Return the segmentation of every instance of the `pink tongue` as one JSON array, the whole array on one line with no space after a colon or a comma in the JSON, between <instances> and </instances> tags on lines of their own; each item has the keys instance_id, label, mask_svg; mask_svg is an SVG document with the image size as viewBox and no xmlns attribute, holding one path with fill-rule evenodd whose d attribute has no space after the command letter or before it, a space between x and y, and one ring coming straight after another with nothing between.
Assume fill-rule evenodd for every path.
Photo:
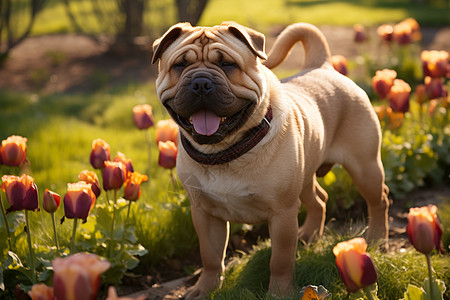
<instances>
[{"instance_id":1,"label":"pink tongue","mask_svg":"<svg viewBox=\"0 0 450 300\"><path fill-rule=\"evenodd\" d=\"M211 111L205 110L200 110L200 111L192 115L192 121L195 131L200 134L204 135L209 136L215 133L218 129L220 124L221 118L217 116L213 113Z\"/></svg>"}]
</instances>

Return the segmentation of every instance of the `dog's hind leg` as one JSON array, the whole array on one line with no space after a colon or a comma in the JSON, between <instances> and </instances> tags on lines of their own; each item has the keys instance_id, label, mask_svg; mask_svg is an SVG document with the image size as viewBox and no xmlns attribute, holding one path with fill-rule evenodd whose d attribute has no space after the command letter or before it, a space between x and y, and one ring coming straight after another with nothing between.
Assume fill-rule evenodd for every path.
<instances>
[{"instance_id":1,"label":"dog's hind leg","mask_svg":"<svg viewBox=\"0 0 450 300\"><path fill-rule=\"evenodd\" d=\"M362 161L354 161L349 164L344 164L344 167L348 172L362 197L366 200L368 211L368 224L367 239L371 242L376 242L380 240L385 241L387 247L388 233L388 215L389 201L388 196L389 190L384 181L384 171L379 154L377 159L366 160Z\"/></svg>"},{"instance_id":2,"label":"dog's hind leg","mask_svg":"<svg viewBox=\"0 0 450 300\"><path fill-rule=\"evenodd\" d=\"M309 242L315 237L319 237L322 235L324 227L326 210L326 203L328 199L328 196L324 189L320 186L316 179L316 176L314 176L310 184L307 184L302 191L300 197L301 203L305 206L307 213L306 218L303 224L300 228L298 234L299 239Z\"/></svg>"}]
</instances>

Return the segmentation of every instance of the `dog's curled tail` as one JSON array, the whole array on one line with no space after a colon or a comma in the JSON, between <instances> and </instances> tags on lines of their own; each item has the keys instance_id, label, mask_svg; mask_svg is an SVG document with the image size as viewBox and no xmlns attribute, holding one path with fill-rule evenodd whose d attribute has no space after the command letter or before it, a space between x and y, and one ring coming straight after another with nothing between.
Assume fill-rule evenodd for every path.
<instances>
[{"instance_id":1,"label":"dog's curled tail","mask_svg":"<svg viewBox=\"0 0 450 300\"><path fill-rule=\"evenodd\" d=\"M289 54L293 46L298 42L302 42L305 52L305 61L303 69L312 68L320 68L325 66L330 67L330 51L325 38L321 31L313 25L306 23L297 23L289 26L281 32L270 51L268 58L263 64L270 69L271 69L277 66L283 62Z\"/></svg>"}]
</instances>

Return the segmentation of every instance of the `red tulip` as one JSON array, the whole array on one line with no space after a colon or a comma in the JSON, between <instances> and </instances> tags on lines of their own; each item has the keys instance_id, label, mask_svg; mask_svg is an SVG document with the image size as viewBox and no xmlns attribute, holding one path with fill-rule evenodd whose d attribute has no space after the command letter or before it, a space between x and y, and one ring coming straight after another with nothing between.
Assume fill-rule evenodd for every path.
<instances>
[{"instance_id":1,"label":"red tulip","mask_svg":"<svg viewBox=\"0 0 450 300\"><path fill-rule=\"evenodd\" d=\"M24 163L26 159L27 149L27 138L19 136L13 135L2 141L0 149L0 163L10 166L20 166Z\"/></svg>"},{"instance_id":2,"label":"red tulip","mask_svg":"<svg viewBox=\"0 0 450 300\"><path fill-rule=\"evenodd\" d=\"M388 95L389 103L390 101L390 106L394 112L399 112L406 113L409 109L409 100L411 89L408 83L400 79L395 79L393 84Z\"/></svg>"},{"instance_id":3,"label":"red tulip","mask_svg":"<svg viewBox=\"0 0 450 300\"><path fill-rule=\"evenodd\" d=\"M101 274L110 268L110 263L104 260L100 260L96 254L78 253L64 258L55 258L52 264L54 273L53 282L55 299L62 300L96 300L100 284Z\"/></svg>"},{"instance_id":4,"label":"red tulip","mask_svg":"<svg viewBox=\"0 0 450 300\"><path fill-rule=\"evenodd\" d=\"M164 142L169 141L171 141L176 144L177 143L178 131L178 126L173 120L169 119L167 120L162 120L157 123L157 128L155 134L156 142L158 145L160 141Z\"/></svg>"},{"instance_id":5,"label":"red tulip","mask_svg":"<svg viewBox=\"0 0 450 300\"><path fill-rule=\"evenodd\" d=\"M148 177L137 172L132 172L134 173L130 173L130 175L125 182L124 193L124 198L131 201L135 201L138 200L141 194L141 184L149 179L148 178Z\"/></svg>"},{"instance_id":6,"label":"red tulip","mask_svg":"<svg viewBox=\"0 0 450 300\"><path fill-rule=\"evenodd\" d=\"M445 94L445 86L443 78L434 78L427 76L424 80L425 84L425 88L429 99L434 99L443 97Z\"/></svg>"},{"instance_id":7,"label":"red tulip","mask_svg":"<svg viewBox=\"0 0 450 300\"><path fill-rule=\"evenodd\" d=\"M133 108L133 119L136 126L141 130L146 129L153 126L154 124L152 112L152 108L151 106L147 104L142 104L144 105L138 105Z\"/></svg>"},{"instance_id":8,"label":"red tulip","mask_svg":"<svg viewBox=\"0 0 450 300\"><path fill-rule=\"evenodd\" d=\"M10 206L6 212L8 213L13 211L26 210L39 210L38 190L33 178L30 176L24 174L20 177L8 175L4 175L2 178L3 183L1 185L1 189L6 193L6 197Z\"/></svg>"},{"instance_id":9,"label":"red tulip","mask_svg":"<svg viewBox=\"0 0 450 300\"><path fill-rule=\"evenodd\" d=\"M42 283L41 284L37 284L33 285L31 290L27 293L31 298L31 300L54 300L54 289Z\"/></svg>"},{"instance_id":10,"label":"red tulip","mask_svg":"<svg viewBox=\"0 0 450 300\"><path fill-rule=\"evenodd\" d=\"M94 171L84 170L78 175L78 178L82 181L87 182L85 183L91 184L91 188L96 198L98 198L101 192L101 189L98 178L95 172Z\"/></svg>"},{"instance_id":11,"label":"red tulip","mask_svg":"<svg viewBox=\"0 0 450 300\"><path fill-rule=\"evenodd\" d=\"M407 231L410 242L414 246L416 250L426 255L430 253L434 248L440 251L444 251L441 246L442 229L437 216L437 207L434 205L427 205L429 206L411 208L408 215L408 222Z\"/></svg>"},{"instance_id":12,"label":"red tulip","mask_svg":"<svg viewBox=\"0 0 450 300\"><path fill-rule=\"evenodd\" d=\"M91 184L82 181L75 183L69 183L67 192L64 198L64 203L65 217L71 219L76 218L86 220L89 214L95 203L96 199L95 195L92 190Z\"/></svg>"},{"instance_id":13,"label":"red tulip","mask_svg":"<svg viewBox=\"0 0 450 300\"><path fill-rule=\"evenodd\" d=\"M370 256L366 251L367 247L366 241L362 238L355 238L351 240L339 243L333 248L333 252L336 257L336 262L342 281L350 292L355 292L364 287L370 286L376 282L377 278L377 273L373 262Z\"/></svg>"},{"instance_id":14,"label":"red tulip","mask_svg":"<svg viewBox=\"0 0 450 300\"><path fill-rule=\"evenodd\" d=\"M387 69L384 69L380 71L376 71L375 75L372 79L372 87L374 91L378 94L381 99L385 99L389 93L392 86L397 75L396 71Z\"/></svg>"},{"instance_id":15,"label":"red tulip","mask_svg":"<svg viewBox=\"0 0 450 300\"><path fill-rule=\"evenodd\" d=\"M393 34L393 26L392 26L388 24L386 24L379 26L377 29L377 33L380 38L384 41L386 42L390 42L392 40Z\"/></svg>"},{"instance_id":16,"label":"red tulip","mask_svg":"<svg viewBox=\"0 0 450 300\"><path fill-rule=\"evenodd\" d=\"M115 162L122 162L124 167L125 167L124 173L126 178L128 177L128 174L134 172L134 170L131 159L128 159L123 153L119 152L116 155L113 160Z\"/></svg>"},{"instance_id":17,"label":"red tulip","mask_svg":"<svg viewBox=\"0 0 450 300\"><path fill-rule=\"evenodd\" d=\"M97 139L93 141L91 154L90 155L90 162L94 169L103 169L105 161L109 161L110 159L110 147L104 140L100 139Z\"/></svg>"},{"instance_id":18,"label":"red tulip","mask_svg":"<svg viewBox=\"0 0 450 300\"><path fill-rule=\"evenodd\" d=\"M415 100L420 104L421 104L425 103L428 99L426 88L427 87L423 84L420 84L416 86L415 91Z\"/></svg>"},{"instance_id":19,"label":"red tulip","mask_svg":"<svg viewBox=\"0 0 450 300\"><path fill-rule=\"evenodd\" d=\"M125 168L122 162L111 162L107 161L106 163L105 161L105 167L102 172L103 182L103 189L106 191L116 189L114 190L120 189L123 184L125 180L125 174L124 170Z\"/></svg>"},{"instance_id":20,"label":"red tulip","mask_svg":"<svg viewBox=\"0 0 450 300\"><path fill-rule=\"evenodd\" d=\"M163 167L164 168L171 169L175 167L176 166L177 148L176 144L171 141L166 141L168 142L160 142L158 143L159 153L159 166Z\"/></svg>"},{"instance_id":21,"label":"red tulip","mask_svg":"<svg viewBox=\"0 0 450 300\"><path fill-rule=\"evenodd\" d=\"M59 207L61 202L61 198L60 195L47 189L46 189L43 196L43 208L46 212L50 213L54 213Z\"/></svg>"},{"instance_id":22,"label":"red tulip","mask_svg":"<svg viewBox=\"0 0 450 300\"><path fill-rule=\"evenodd\" d=\"M347 65L348 67L348 62L346 58L344 56L340 55L335 55L331 57L331 62L335 70L344 75L347 75L348 71Z\"/></svg>"},{"instance_id":23,"label":"red tulip","mask_svg":"<svg viewBox=\"0 0 450 300\"><path fill-rule=\"evenodd\" d=\"M365 30L364 26L360 24L355 24L353 28L354 30L354 41L358 43L366 41L368 38L366 33Z\"/></svg>"},{"instance_id":24,"label":"red tulip","mask_svg":"<svg viewBox=\"0 0 450 300\"><path fill-rule=\"evenodd\" d=\"M429 76L434 78L445 77L447 73L449 66L449 55L447 51L439 51L433 50L429 51L425 50L421 52L421 56L423 71L425 76Z\"/></svg>"}]
</instances>

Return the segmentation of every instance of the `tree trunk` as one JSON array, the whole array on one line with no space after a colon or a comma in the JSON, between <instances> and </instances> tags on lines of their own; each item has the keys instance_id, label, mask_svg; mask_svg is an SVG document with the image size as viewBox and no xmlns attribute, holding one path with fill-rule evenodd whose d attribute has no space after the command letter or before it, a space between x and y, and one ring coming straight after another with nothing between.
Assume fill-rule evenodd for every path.
<instances>
[{"instance_id":1,"label":"tree trunk","mask_svg":"<svg viewBox=\"0 0 450 300\"><path fill-rule=\"evenodd\" d=\"M196 26L209 0L176 0L176 2L178 13L178 21L183 22L189 22L192 26Z\"/></svg>"}]
</instances>

